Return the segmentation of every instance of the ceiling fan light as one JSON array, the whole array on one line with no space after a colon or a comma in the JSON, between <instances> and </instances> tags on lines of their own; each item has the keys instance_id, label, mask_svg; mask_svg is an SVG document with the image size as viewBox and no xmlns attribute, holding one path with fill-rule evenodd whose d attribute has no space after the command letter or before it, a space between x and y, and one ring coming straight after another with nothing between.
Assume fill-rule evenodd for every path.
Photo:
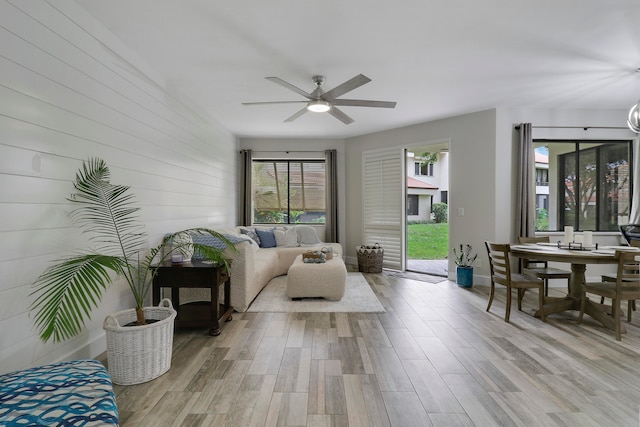
<instances>
[{"instance_id":1,"label":"ceiling fan light","mask_svg":"<svg viewBox=\"0 0 640 427\"><path fill-rule=\"evenodd\" d=\"M308 111L321 113L329 111L331 108L331 104L328 102L324 100L313 100L308 103L307 107L306 107Z\"/></svg>"},{"instance_id":2,"label":"ceiling fan light","mask_svg":"<svg viewBox=\"0 0 640 427\"><path fill-rule=\"evenodd\" d=\"M632 131L636 133L640 133L640 100L639 102L632 106L629 112L627 122L628 126Z\"/></svg>"}]
</instances>

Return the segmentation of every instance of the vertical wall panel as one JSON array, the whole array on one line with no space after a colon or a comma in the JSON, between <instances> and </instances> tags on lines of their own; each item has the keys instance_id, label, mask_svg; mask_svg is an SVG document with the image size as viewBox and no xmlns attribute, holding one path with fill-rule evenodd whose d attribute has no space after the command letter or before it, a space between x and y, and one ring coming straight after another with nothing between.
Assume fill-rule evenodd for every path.
<instances>
[{"instance_id":1,"label":"vertical wall panel","mask_svg":"<svg viewBox=\"0 0 640 427\"><path fill-rule=\"evenodd\" d=\"M157 244L164 233L192 226L233 226L236 220L237 170L237 143L235 137L195 105L168 90L161 77L74 2L66 0L36 1L0 0L0 173L0 302L0 331L11 331L0 335L0 373L48 362L75 357L94 357L105 349L102 319L109 313L132 307L128 288L119 282L110 289L82 335L64 343L41 343L34 330L29 314L31 284L51 260L62 257L66 252L88 246L85 237L69 222L67 197L72 190L72 180L83 159L95 156L103 158L111 168L113 182L131 186L141 209L141 217L147 225L150 246Z\"/></svg>"}]
</instances>

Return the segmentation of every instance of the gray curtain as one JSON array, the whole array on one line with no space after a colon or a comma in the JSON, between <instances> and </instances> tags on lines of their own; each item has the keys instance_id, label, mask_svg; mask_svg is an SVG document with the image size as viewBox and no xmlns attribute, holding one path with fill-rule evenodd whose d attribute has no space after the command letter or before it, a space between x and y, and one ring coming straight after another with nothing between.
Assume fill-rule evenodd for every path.
<instances>
[{"instance_id":1,"label":"gray curtain","mask_svg":"<svg viewBox=\"0 0 640 427\"><path fill-rule=\"evenodd\" d=\"M338 188L336 150L325 150L325 157L326 179L326 187L325 191L326 197L325 206L326 212L325 219L326 223L325 236L325 242L338 242Z\"/></svg>"},{"instance_id":2,"label":"gray curtain","mask_svg":"<svg viewBox=\"0 0 640 427\"><path fill-rule=\"evenodd\" d=\"M640 224L640 148L640 133L633 142L633 170L632 172L633 176L632 187L633 185L632 196L632 202L629 220L629 224Z\"/></svg>"},{"instance_id":3,"label":"gray curtain","mask_svg":"<svg viewBox=\"0 0 640 427\"><path fill-rule=\"evenodd\" d=\"M240 166L241 180L240 184L241 198L241 214L240 225L249 226L252 224L252 150L241 150L240 155Z\"/></svg>"},{"instance_id":4,"label":"gray curtain","mask_svg":"<svg viewBox=\"0 0 640 427\"><path fill-rule=\"evenodd\" d=\"M531 237L535 236L535 221L536 217L535 202L534 156L531 127L531 123L522 123L519 127L519 168L516 204L516 238L520 236Z\"/></svg>"}]
</instances>

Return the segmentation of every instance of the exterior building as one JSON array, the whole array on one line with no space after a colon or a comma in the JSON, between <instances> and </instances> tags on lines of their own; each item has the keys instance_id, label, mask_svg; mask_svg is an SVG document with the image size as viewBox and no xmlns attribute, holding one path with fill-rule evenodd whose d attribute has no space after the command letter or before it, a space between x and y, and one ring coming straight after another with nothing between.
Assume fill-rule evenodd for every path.
<instances>
[{"instance_id":1,"label":"exterior building","mask_svg":"<svg viewBox=\"0 0 640 427\"><path fill-rule=\"evenodd\" d=\"M434 203L448 203L448 190L449 186L448 179L448 152L439 152L437 155L437 161L433 163L424 163L424 158L417 154L412 152L407 152L406 162L407 180L407 221L427 221L432 219L432 207Z\"/></svg>"},{"instance_id":2,"label":"exterior building","mask_svg":"<svg viewBox=\"0 0 640 427\"><path fill-rule=\"evenodd\" d=\"M535 168L536 190L536 209L542 209L549 210L549 165L548 154L536 150L534 153L535 159Z\"/></svg>"}]
</instances>

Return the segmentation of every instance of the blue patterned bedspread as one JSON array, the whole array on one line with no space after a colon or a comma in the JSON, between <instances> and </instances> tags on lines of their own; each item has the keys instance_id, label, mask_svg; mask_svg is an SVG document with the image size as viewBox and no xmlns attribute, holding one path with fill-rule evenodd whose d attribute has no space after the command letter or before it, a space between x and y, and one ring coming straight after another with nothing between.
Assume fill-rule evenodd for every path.
<instances>
[{"instance_id":1,"label":"blue patterned bedspread","mask_svg":"<svg viewBox=\"0 0 640 427\"><path fill-rule=\"evenodd\" d=\"M0 426L7 427L48 426L79 426L83 427L106 426L118 426L118 411L110 377L102 364L95 360L76 360L37 367L0 376Z\"/></svg>"}]
</instances>

